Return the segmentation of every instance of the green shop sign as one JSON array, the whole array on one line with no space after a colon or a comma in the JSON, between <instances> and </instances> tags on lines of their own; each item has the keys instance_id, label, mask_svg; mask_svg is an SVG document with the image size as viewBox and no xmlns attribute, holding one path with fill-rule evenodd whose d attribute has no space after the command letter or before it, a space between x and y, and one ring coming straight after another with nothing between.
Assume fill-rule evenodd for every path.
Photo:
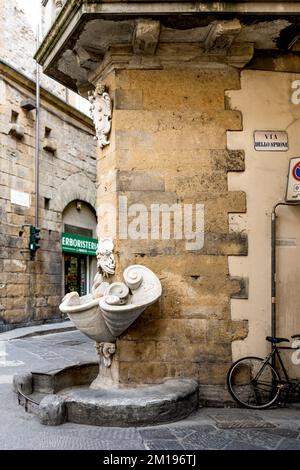
<instances>
[{"instance_id":1,"label":"green shop sign","mask_svg":"<svg viewBox=\"0 0 300 470\"><path fill-rule=\"evenodd\" d=\"M76 253L94 256L96 255L98 240L93 238L84 237L79 235L67 233L62 233L62 252Z\"/></svg>"}]
</instances>

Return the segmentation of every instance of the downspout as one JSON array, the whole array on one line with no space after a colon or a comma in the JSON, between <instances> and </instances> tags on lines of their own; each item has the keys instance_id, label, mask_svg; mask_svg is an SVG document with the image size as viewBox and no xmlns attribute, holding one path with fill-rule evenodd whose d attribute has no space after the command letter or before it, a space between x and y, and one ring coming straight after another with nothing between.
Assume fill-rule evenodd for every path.
<instances>
[{"instance_id":1,"label":"downspout","mask_svg":"<svg viewBox=\"0 0 300 470\"><path fill-rule=\"evenodd\" d=\"M35 134L35 226L38 227L39 225L39 166L40 144L40 67L37 61L36 63L36 111ZM37 30L36 37L37 49L40 43L39 38L39 25L37 25Z\"/></svg>"},{"instance_id":2,"label":"downspout","mask_svg":"<svg viewBox=\"0 0 300 470\"><path fill-rule=\"evenodd\" d=\"M276 214L276 210L278 205L274 205L271 216L271 335L273 338L276 334L276 219L277 215Z\"/></svg>"},{"instance_id":3,"label":"downspout","mask_svg":"<svg viewBox=\"0 0 300 470\"><path fill-rule=\"evenodd\" d=\"M276 211L279 206L300 206L300 202L279 202L273 207L271 217L271 335L272 337L276 336L276 306L277 298L276 300L277 288L277 284L276 261L276 220L277 216ZM275 357L272 357L273 358L275 362Z\"/></svg>"}]
</instances>

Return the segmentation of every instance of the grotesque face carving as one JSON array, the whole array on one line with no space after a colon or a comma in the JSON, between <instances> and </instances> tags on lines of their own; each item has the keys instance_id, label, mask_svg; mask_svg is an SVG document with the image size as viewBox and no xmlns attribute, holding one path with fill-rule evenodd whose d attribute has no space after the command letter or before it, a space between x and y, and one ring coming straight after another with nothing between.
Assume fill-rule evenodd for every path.
<instances>
[{"instance_id":1,"label":"grotesque face carving","mask_svg":"<svg viewBox=\"0 0 300 470\"><path fill-rule=\"evenodd\" d=\"M113 252L114 247L112 239L108 238L103 238L99 240L97 249L96 253L97 259L97 268L102 271L103 275L107 277L115 273L115 261L114 257Z\"/></svg>"}]
</instances>

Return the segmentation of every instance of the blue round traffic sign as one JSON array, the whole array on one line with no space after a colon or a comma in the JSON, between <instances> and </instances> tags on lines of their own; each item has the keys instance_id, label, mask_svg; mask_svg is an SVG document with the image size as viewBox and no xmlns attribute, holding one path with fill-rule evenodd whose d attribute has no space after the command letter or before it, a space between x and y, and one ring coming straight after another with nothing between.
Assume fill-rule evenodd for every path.
<instances>
[{"instance_id":1,"label":"blue round traffic sign","mask_svg":"<svg viewBox=\"0 0 300 470\"><path fill-rule=\"evenodd\" d=\"M298 162L298 163L294 165L292 173L295 180L300 181L300 162Z\"/></svg>"}]
</instances>

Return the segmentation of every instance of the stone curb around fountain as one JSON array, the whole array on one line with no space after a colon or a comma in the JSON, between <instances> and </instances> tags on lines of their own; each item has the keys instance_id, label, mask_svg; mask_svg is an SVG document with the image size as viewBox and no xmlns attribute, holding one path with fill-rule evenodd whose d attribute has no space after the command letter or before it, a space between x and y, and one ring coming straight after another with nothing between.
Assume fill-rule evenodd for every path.
<instances>
[{"instance_id":1,"label":"stone curb around fountain","mask_svg":"<svg viewBox=\"0 0 300 470\"><path fill-rule=\"evenodd\" d=\"M173 422L187 417L198 408L198 385L193 379L168 379L163 384L137 387L133 388L103 389L94 390L86 388L71 389L63 391L59 394L47 395L40 403L38 413L41 424L48 425L59 425L66 421L81 424L87 424L97 426L112 426L121 427L154 425Z\"/></svg>"},{"instance_id":2,"label":"stone curb around fountain","mask_svg":"<svg viewBox=\"0 0 300 470\"><path fill-rule=\"evenodd\" d=\"M13 388L18 397L18 401L26 410L35 414L39 417L41 424L50 425L59 425L66 421L81 424L88 424L98 426L114 426L121 427L154 425L172 422L185 418L198 408L198 383L191 379L166 379L162 384L151 384L119 388L107 388L93 389L89 387L97 375L98 369L98 362L83 362L61 367L46 367L24 374L14 375Z\"/></svg>"}]
</instances>

